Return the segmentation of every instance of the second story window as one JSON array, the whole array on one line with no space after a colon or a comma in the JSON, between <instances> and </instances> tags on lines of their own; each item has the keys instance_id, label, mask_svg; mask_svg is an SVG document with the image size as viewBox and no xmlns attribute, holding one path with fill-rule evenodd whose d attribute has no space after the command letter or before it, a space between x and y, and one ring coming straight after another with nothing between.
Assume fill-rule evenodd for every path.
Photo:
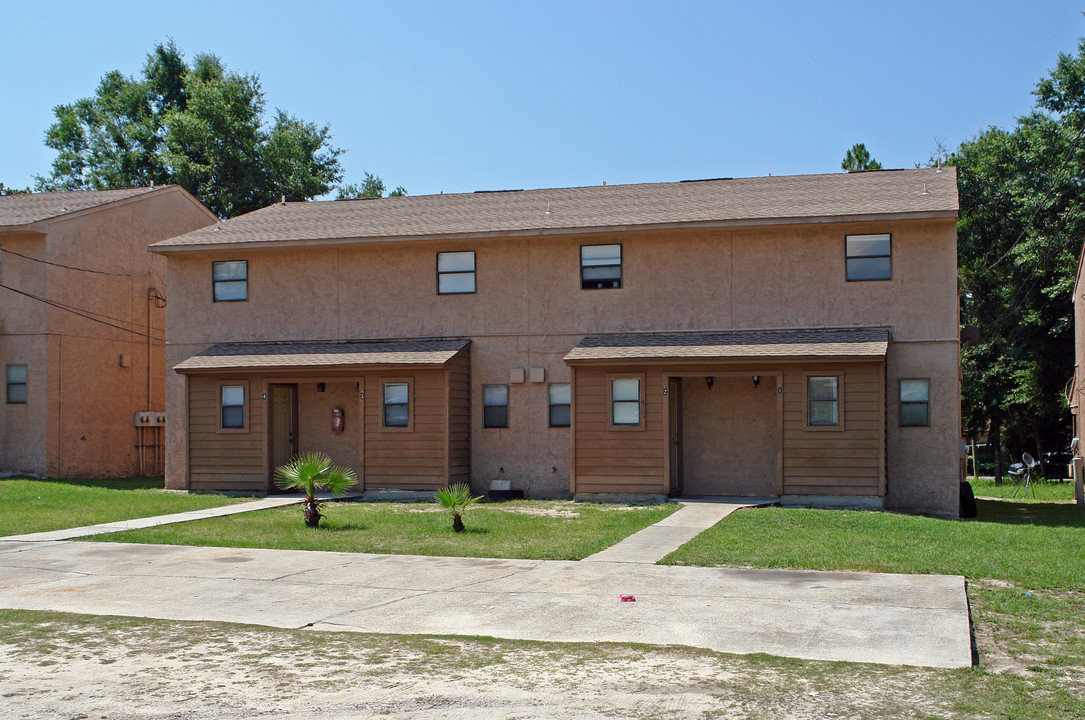
<instances>
[{"instance_id":1,"label":"second story window","mask_svg":"<svg viewBox=\"0 0 1085 720\"><path fill-rule=\"evenodd\" d=\"M23 364L6 365L6 402L9 404L23 404L27 403L27 366Z\"/></svg>"},{"instance_id":2,"label":"second story window","mask_svg":"<svg viewBox=\"0 0 1085 720\"><path fill-rule=\"evenodd\" d=\"M240 261L213 262L213 302L220 302L243 301L247 300L247 261Z\"/></svg>"},{"instance_id":3,"label":"second story window","mask_svg":"<svg viewBox=\"0 0 1085 720\"><path fill-rule=\"evenodd\" d=\"M438 294L467 294L474 293L476 289L475 280L475 252L470 250L465 252L437 252L437 284Z\"/></svg>"},{"instance_id":4,"label":"second story window","mask_svg":"<svg viewBox=\"0 0 1085 720\"><path fill-rule=\"evenodd\" d=\"M846 236L846 281L891 280L891 236L887 234Z\"/></svg>"},{"instance_id":5,"label":"second story window","mask_svg":"<svg viewBox=\"0 0 1085 720\"><path fill-rule=\"evenodd\" d=\"M622 288L622 247L619 243L611 245L591 245L581 246L581 275L582 289Z\"/></svg>"}]
</instances>

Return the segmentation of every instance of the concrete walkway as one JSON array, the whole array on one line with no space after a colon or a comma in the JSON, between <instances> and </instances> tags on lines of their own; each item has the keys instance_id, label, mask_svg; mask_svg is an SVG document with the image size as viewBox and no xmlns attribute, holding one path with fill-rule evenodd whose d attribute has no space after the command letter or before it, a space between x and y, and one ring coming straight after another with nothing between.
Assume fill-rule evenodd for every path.
<instances>
[{"instance_id":1,"label":"concrete walkway","mask_svg":"<svg viewBox=\"0 0 1085 720\"><path fill-rule=\"evenodd\" d=\"M685 645L732 653L762 652L787 657L940 667L965 667L971 664L969 619L963 577L826 572L669 567L631 563L504 560L105 543L18 541L0 538L0 607L187 620L250 623L277 627L436 635L457 634L544 641L621 642ZM635 595L636 602L620 602L619 594Z\"/></svg>"},{"instance_id":2,"label":"concrete walkway","mask_svg":"<svg viewBox=\"0 0 1085 720\"><path fill-rule=\"evenodd\" d=\"M301 503L305 497L295 494L270 496L254 501L165 515L146 517L65 529L20 535L0 537L1 541L41 542L65 540L127 530L146 528L255 511Z\"/></svg>"},{"instance_id":3,"label":"concrete walkway","mask_svg":"<svg viewBox=\"0 0 1085 720\"><path fill-rule=\"evenodd\" d=\"M583 561L653 564L691 540L700 533L714 525L738 509L749 507L760 507L779 503L777 498L714 497L681 499L682 507L676 512L659 522L644 529L593 555L586 557Z\"/></svg>"}]
</instances>

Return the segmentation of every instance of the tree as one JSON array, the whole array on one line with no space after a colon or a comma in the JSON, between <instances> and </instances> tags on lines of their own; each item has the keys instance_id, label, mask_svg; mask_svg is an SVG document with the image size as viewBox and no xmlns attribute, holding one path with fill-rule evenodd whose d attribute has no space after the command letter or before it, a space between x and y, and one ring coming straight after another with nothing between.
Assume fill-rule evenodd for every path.
<instances>
[{"instance_id":1,"label":"tree","mask_svg":"<svg viewBox=\"0 0 1085 720\"><path fill-rule=\"evenodd\" d=\"M465 513L466 508L482 499L482 496L472 497L470 486L466 483L457 483L435 491L435 500L443 507L449 510L453 516L453 528L456 533L463 532L465 528L461 517Z\"/></svg>"},{"instance_id":2,"label":"tree","mask_svg":"<svg viewBox=\"0 0 1085 720\"><path fill-rule=\"evenodd\" d=\"M347 467L332 466L332 460L327 454L320 452L307 452L296 456L287 464L276 468L277 485L285 490L301 490L305 496L303 507L304 520L307 527L318 527L322 515L319 509L322 501L314 497L319 488L325 487L335 495L342 495L357 482L356 473Z\"/></svg>"},{"instance_id":3,"label":"tree","mask_svg":"<svg viewBox=\"0 0 1085 720\"><path fill-rule=\"evenodd\" d=\"M31 192L30 188L22 189L5 187L4 183L0 182L0 196L11 195L23 194L27 194Z\"/></svg>"},{"instance_id":4,"label":"tree","mask_svg":"<svg viewBox=\"0 0 1085 720\"><path fill-rule=\"evenodd\" d=\"M1077 56L1060 55L1056 68L1036 85L1037 108L1019 120L1011 131L992 127L962 145L952 160L958 167L960 218L958 228L960 282L962 291L962 323L980 328L982 342L962 350L963 402L965 425L975 431L988 423L997 452L1003 436L1016 453L1028 450L1042 460L1042 451L1062 443L1068 435L1068 410L1063 390L1073 371L1073 327L1071 293L1085 229L1085 207L1080 188L1085 176L1085 43L1080 42Z\"/></svg>"},{"instance_id":5,"label":"tree","mask_svg":"<svg viewBox=\"0 0 1085 720\"><path fill-rule=\"evenodd\" d=\"M264 123L265 100L258 76L230 72L215 54L198 54L189 65L172 40L153 48L138 79L113 71L103 76L94 96L54 108L56 122L47 130L45 144L58 152L49 176L37 178L38 190L106 189L172 183L181 185L221 217L230 217L266 206L280 199L306 200L329 192L342 176L339 160L342 150L332 147L329 127L309 123L278 109L269 124Z\"/></svg>"},{"instance_id":6,"label":"tree","mask_svg":"<svg viewBox=\"0 0 1085 720\"><path fill-rule=\"evenodd\" d=\"M363 181L358 184L348 184L338 187L337 200L376 198L385 197L386 187L381 178L365 171ZM406 189L402 186L398 186L388 193L387 197L399 197L408 195Z\"/></svg>"},{"instance_id":7,"label":"tree","mask_svg":"<svg viewBox=\"0 0 1085 720\"><path fill-rule=\"evenodd\" d=\"M878 170L882 168L881 164L872 157L863 143L857 143L848 150L841 164L841 169L851 172L869 170Z\"/></svg>"}]
</instances>

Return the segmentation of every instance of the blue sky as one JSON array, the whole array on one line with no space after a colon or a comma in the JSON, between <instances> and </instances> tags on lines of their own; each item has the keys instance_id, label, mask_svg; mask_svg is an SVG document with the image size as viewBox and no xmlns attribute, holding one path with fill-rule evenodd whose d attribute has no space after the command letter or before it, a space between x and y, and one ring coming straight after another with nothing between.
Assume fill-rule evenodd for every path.
<instances>
[{"instance_id":1,"label":"blue sky","mask_svg":"<svg viewBox=\"0 0 1085 720\"><path fill-rule=\"evenodd\" d=\"M990 125L1007 126L1032 107L1031 89L1063 52L1074 53L1085 28L1081 4L1069 2L926 2L545 2L232 2L27 2L5 4L0 40L3 145L0 149L0 183L24 187L49 169L54 154L42 142L54 106L92 94L101 76L111 68L136 75L154 44L171 36L186 54L213 51L233 70L260 74L270 108L280 107L309 121L330 124L349 182L368 170L414 194L799 173L835 172L848 146L863 141L884 167L909 167L926 159L939 139L951 148Z\"/></svg>"}]
</instances>

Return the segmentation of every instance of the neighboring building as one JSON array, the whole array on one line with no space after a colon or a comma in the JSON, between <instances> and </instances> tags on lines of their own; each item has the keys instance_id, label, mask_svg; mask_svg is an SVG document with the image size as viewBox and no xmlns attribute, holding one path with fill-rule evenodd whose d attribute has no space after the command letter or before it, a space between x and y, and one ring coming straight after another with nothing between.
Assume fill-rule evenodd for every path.
<instances>
[{"instance_id":1,"label":"neighboring building","mask_svg":"<svg viewBox=\"0 0 1085 720\"><path fill-rule=\"evenodd\" d=\"M1072 465L1072 473L1075 486L1075 498L1078 504L1085 504L1085 451L1081 409L1085 398L1085 287L1083 287L1083 267L1085 267L1085 249L1083 249L1079 262L1072 298L1074 314L1075 362L1070 394L1068 398L1070 410L1073 416Z\"/></svg>"},{"instance_id":2,"label":"neighboring building","mask_svg":"<svg viewBox=\"0 0 1085 720\"><path fill-rule=\"evenodd\" d=\"M161 428L157 421L164 416L164 320L165 282L164 261L145 250L150 243L213 224L217 218L179 186L155 188L27 194L0 197L0 361L5 383L5 397L0 409L0 474L22 473L54 477L91 476L130 476L141 472L154 473L157 453L161 473ZM156 429L136 429L136 411L156 411L146 424Z\"/></svg>"},{"instance_id":3,"label":"neighboring building","mask_svg":"<svg viewBox=\"0 0 1085 720\"><path fill-rule=\"evenodd\" d=\"M856 505L955 515L958 509L959 357L956 251L957 190L955 168L928 169L278 204L153 246L169 260L167 487L195 490L270 491L272 469L298 450L327 449L338 462L358 469L363 489L431 489L466 478L480 491L506 480L530 496L667 495L770 495L800 503Z\"/></svg>"}]
</instances>

